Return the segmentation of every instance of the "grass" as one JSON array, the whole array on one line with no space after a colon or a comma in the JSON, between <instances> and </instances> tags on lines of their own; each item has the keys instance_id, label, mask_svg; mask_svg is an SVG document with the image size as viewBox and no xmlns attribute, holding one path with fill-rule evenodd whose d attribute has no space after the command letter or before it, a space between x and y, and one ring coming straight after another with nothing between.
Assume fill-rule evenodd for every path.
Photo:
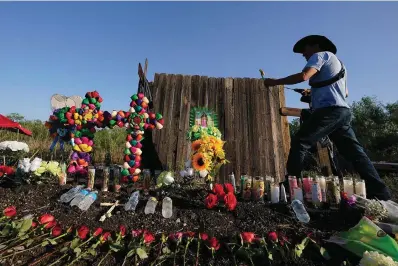
<instances>
[{"instance_id":1,"label":"grass","mask_svg":"<svg viewBox=\"0 0 398 266\"><path fill-rule=\"evenodd\" d=\"M46 160L55 159L59 159L62 155L59 150L59 143L52 154L49 150L52 140L49 135L48 130L41 121L37 120L35 121L29 121L21 122L22 126L32 131L32 137L30 137L12 132L2 130L0 136L0 142L8 140L16 140L24 142L29 145L30 151L25 157L30 157L36 153L36 156L40 157ZM105 154L109 149L113 163L118 164L123 164L123 152L127 133L125 129L119 128L115 128L111 130L106 129L104 130L99 130L95 135L94 141L95 145L93 156L94 161L99 162L103 162L105 158ZM71 145L67 144L65 146L65 152L68 156L72 150Z\"/></svg>"}]
</instances>

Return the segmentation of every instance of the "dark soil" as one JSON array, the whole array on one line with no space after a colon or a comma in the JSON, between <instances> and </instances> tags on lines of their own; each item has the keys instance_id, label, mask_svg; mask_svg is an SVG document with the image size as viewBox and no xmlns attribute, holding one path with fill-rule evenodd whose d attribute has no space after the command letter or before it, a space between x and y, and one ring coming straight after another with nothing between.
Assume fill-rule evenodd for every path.
<instances>
[{"instance_id":1,"label":"dark soil","mask_svg":"<svg viewBox=\"0 0 398 266\"><path fill-rule=\"evenodd\" d=\"M116 207L111 218L106 219L103 223L99 222L100 217L107 211L109 207L100 207L100 202L113 202L118 199L122 204L127 200L128 194L124 188L120 193L108 192L99 192L98 200L90 208L87 212L82 212L77 208L62 204L58 202L60 195L72 187L72 183L62 187L57 184L47 184L43 185L25 185L14 188L0 188L0 209L12 205L16 206L19 217L29 214L37 216L47 213L53 214L63 227L86 225L93 230L101 226L104 230L116 231L121 223L130 229L146 229L157 235L163 232L167 233L183 231L205 232L227 242L230 237L242 232L248 231L263 235L270 231L275 231L286 236L293 242L301 241L306 235L311 233L311 238L318 240L323 246L322 239L328 239L335 231L347 230L358 222L361 217L356 211L342 209L338 211L323 210L313 211L309 210L312 221L306 225L301 224L295 219L291 210L286 205L269 206L262 202L239 202L235 212L228 212L223 208L208 210L203 206L203 200L207 193L200 189L175 189L169 192L169 196L173 199L173 217L169 219L164 219L161 214L161 203L158 204L155 215L144 215L144 207L146 202L145 197L142 197L135 214L124 211L123 207ZM329 250L334 260L327 262L315 252L307 252L299 262L285 262L272 265L339 265L343 253L338 247L332 246ZM231 255L226 252L216 256L216 261L211 261L211 255L203 256L200 265L205 265L211 263L215 265L234 265ZM35 249L32 253L26 252L14 258L15 265L28 265L35 258L45 254L46 249ZM110 256L105 265L121 265L120 259ZM79 265L90 265L98 263L102 256L100 254L96 261L87 262L81 261ZM193 265L194 252L187 257L192 257L187 265ZM52 262L43 260L41 265L47 265ZM265 265L259 261L256 265Z\"/></svg>"}]
</instances>

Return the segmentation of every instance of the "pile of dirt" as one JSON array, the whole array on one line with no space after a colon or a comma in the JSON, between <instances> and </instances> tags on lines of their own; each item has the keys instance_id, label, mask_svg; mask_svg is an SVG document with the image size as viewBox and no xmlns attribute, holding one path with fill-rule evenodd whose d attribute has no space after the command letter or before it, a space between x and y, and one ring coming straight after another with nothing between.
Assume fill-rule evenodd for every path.
<instances>
[{"instance_id":1,"label":"pile of dirt","mask_svg":"<svg viewBox=\"0 0 398 266\"><path fill-rule=\"evenodd\" d=\"M271 231L275 231L279 234L286 236L293 241L299 241L309 234L315 239L321 241L328 238L337 231L347 230L358 222L361 217L343 209L338 211L322 210L314 210L310 212L311 220L309 224L304 225L296 220L292 211L288 205L278 205L270 206L262 202L239 202L235 212L228 212L222 207L209 210L204 207L203 200L207 193L205 190L184 188L170 190L168 194L173 200L173 216L169 219L163 218L161 212L161 204L158 204L155 214L144 215L146 200L150 195L141 197L136 213L124 211L122 206L116 207L112 216L101 223L99 220L109 207L101 207L100 202L114 202L118 200L122 203L126 202L129 195L125 189L119 193L109 192L99 192L98 200L84 213L77 208L58 202L60 196L74 185L70 184L61 187L57 184L26 185L15 188L0 188L0 207L4 208L11 205L16 206L19 216L30 214L37 216L47 213L54 215L59 223L64 227L85 225L93 230L99 226L105 230L116 231L121 224L127 226L129 230L146 229L156 234L163 232L169 233L190 231L197 232L205 232L220 239L227 239L242 232L253 232L259 235L265 235ZM31 253L25 252L23 256L14 258L14 262L19 261L19 265L27 265L36 257L44 254L45 250L40 249ZM304 256L299 265L326 265L322 258L315 258L310 256ZM217 257L213 265L234 265L230 255L226 254ZM121 262L117 258L109 257L106 265L117 265ZM209 264L209 260L201 261L201 265ZM99 262L95 261L87 264L94 264ZM86 265L84 261L79 265ZM286 262L280 265L287 265Z\"/></svg>"}]
</instances>

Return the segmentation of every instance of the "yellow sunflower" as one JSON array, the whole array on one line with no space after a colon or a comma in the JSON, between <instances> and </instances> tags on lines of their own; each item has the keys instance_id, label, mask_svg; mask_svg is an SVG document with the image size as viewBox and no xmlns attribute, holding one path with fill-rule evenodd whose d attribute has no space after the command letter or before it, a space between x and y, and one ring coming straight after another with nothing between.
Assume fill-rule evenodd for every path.
<instances>
[{"instance_id":1,"label":"yellow sunflower","mask_svg":"<svg viewBox=\"0 0 398 266\"><path fill-rule=\"evenodd\" d=\"M207 169L209 165L209 162L206 157L203 153L197 153L193 156L192 160L192 164L195 170L199 171Z\"/></svg>"},{"instance_id":2,"label":"yellow sunflower","mask_svg":"<svg viewBox=\"0 0 398 266\"><path fill-rule=\"evenodd\" d=\"M196 152L197 151L198 151L202 144L202 142L199 138L199 140L197 140L193 142L192 143L191 145L192 151Z\"/></svg>"}]
</instances>

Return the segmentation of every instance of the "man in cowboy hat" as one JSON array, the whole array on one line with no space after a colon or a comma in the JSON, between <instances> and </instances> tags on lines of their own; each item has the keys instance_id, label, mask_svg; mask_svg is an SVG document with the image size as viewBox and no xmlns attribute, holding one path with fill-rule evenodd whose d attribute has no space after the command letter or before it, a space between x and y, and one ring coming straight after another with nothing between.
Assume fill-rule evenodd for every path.
<instances>
[{"instance_id":1,"label":"man in cowboy hat","mask_svg":"<svg viewBox=\"0 0 398 266\"><path fill-rule=\"evenodd\" d=\"M298 132L293 138L287 164L287 169L288 175L300 177L303 163L306 151L324 137L329 136L336 146L340 154L353 164L355 169L366 182L367 186L367 194L369 198L377 198L380 200L387 200L391 198L390 192L378 174L370 160L359 143L351 126L351 122L352 116L350 108L346 101L348 94L346 69L340 60L336 57L337 49L333 42L324 36L316 35L310 35L299 40L293 47L293 52L302 54L305 58L307 62L303 70L295 74L279 79L264 79L265 86L290 85L308 81L311 88L311 102L313 111L309 119L303 122Z\"/></svg>"}]
</instances>

